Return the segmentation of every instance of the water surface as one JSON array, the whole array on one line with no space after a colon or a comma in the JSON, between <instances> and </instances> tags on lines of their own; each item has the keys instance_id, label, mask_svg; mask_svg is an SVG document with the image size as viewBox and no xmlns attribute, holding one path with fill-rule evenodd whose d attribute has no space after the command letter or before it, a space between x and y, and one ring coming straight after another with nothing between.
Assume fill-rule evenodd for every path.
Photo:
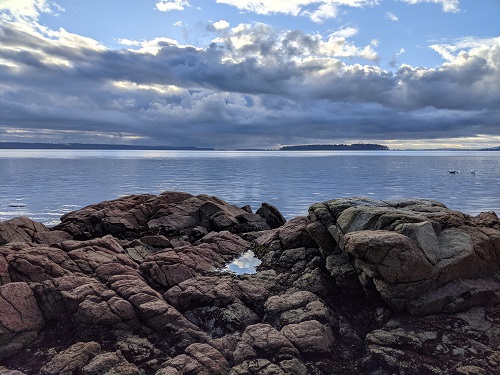
<instances>
[{"instance_id":1,"label":"water surface","mask_svg":"<svg viewBox=\"0 0 500 375\"><path fill-rule=\"evenodd\" d=\"M471 214L492 210L500 214L500 152L480 152L338 151L262 151L151 151L89 150L0 150L0 221L23 215L50 225L55 225L62 214L91 204L131 194L156 193L169 190L213 195L239 206L250 204L255 211L263 201L276 205L286 218L307 214L307 209L312 203L340 197L363 196L379 199L408 198L428 198L437 200L452 208ZM448 170L458 170L458 174L450 174ZM469 172L475 168L475 175Z\"/></svg>"}]
</instances>

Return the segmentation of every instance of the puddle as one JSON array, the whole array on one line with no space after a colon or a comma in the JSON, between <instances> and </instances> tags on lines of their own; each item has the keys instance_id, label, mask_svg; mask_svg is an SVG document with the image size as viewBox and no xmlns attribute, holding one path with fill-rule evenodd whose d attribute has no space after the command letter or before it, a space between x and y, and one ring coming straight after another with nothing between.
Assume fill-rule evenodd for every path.
<instances>
[{"instance_id":1,"label":"puddle","mask_svg":"<svg viewBox=\"0 0 500 375\"><path fill-rule=\"evenodd\" d=\"M251 274L256 273L256 267L261 264L261 261L255 257L253 251L248 250L239 257L224 267L221 271L231 272L238 275L245 274Z\"/></svg>"}]
</instances>

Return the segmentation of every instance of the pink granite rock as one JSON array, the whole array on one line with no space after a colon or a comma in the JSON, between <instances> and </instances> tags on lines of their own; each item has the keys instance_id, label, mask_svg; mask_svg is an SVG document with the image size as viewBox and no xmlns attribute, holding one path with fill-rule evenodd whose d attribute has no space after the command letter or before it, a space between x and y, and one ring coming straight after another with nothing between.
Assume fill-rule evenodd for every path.
<instances>
[{"instance_id":1,"label":"pink granite rock","mask_svg":"<svg viewBox=\"0 0 500 375\"><path fill-rule=\"evenodd\" d=\"M24 347L30 344L35 340L44 324L43 316L37 304L32 291L26 282L14 282L0 286L0 360L5 359L14 354Z\"/></svg>"}]
</instances>

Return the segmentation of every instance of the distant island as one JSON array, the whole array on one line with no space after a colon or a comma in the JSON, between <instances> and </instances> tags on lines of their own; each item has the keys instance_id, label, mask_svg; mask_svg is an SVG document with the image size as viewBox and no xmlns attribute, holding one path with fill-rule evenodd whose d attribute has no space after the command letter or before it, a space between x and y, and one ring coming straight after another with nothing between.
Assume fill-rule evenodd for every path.
<instances>
[{"instance_id":1,"label":"distant island","mask_svg":"<svg viewBox=\"0 0 500 375\"><path fill-rule=\"evenodd\" d=\"M359 150L390 150L387 146L375 144L353 144L349 145L343 144L328 144L324 145L307 145L285 146L280 148L279 150L284 151L324 151L337 150L344 151Z\"/></svg>"},{"instance_id":2,"label":"distant island","mask_svg":"<svg viewBox=\"0 0 500 375\"><path fill-rule=\"evenodd\" d=\"M42 150L46 149L75 150L143 150L160 151L164 150L179 151L227 151L224 149L219 149L208 147L182 146L164 146L113 144L71 143L44 143L38 142L34 143L24 142L0 142L0 149L38 149ZM234 150L236 151L332 151L386 151L390 150L388 146L376 144L326 144L298 145L284 146L280 148L273 149L255 148L240 148ZM456 148L441 148L439 149L428 149L410 150L413 151L464 151L464 149ZM500 151L500 146L495 147L480 149L470 149L466 151ZM406 150L396 150L399 151L408 151Z\"/></svg>"},{"instance_id":3,"label":"distant island","mask_svg":"<svg viewBox=\"0 0 500 375\"><path fill-rule=\"evenodd\" d=\"M165 146L149 146L135 145L113 144L93 144L71 143L31 143L9 142L0 142L0 149L67 149L90 150L176 150L199 151L214 151L214 148L204 148L189 146L185 147Z\"/></svg>"}]
</instances>

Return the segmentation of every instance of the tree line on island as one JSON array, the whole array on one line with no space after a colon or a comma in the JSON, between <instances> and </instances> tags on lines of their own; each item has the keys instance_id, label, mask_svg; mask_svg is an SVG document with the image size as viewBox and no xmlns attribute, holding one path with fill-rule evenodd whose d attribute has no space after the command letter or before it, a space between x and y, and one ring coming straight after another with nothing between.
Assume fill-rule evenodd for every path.
<instances>
[{"instance_id":1,"label":"tree line on island","mask_svg":"<svg viewBox=\"0 0 500 375\"><path fill-rule=\"evenodd\" d=\"M285 151L308 151L341 150L339 151L348 150L390 150L387 146L376 144L353 144L349 145L345 144L325 144L321 145L305 145L285 146L280 148L280 150Z\"/></svg>"}]
</instances>

